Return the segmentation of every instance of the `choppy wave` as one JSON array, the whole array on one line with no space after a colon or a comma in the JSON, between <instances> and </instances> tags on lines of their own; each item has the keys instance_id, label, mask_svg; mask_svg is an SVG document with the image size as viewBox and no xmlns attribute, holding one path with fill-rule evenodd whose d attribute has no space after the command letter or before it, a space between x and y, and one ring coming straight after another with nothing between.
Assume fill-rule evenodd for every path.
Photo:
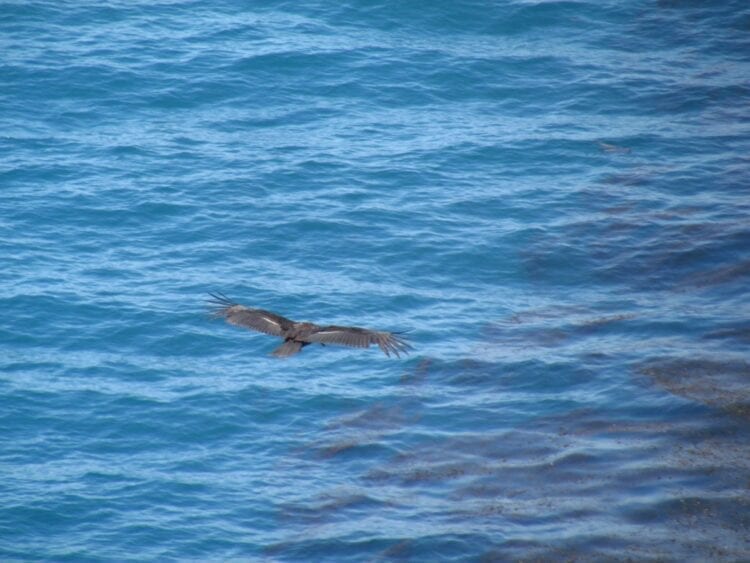
<instances>
[{"instance_id":1,"label":"choppy wave","mask_svg":"<svg viewBox=\"0 0 750 563\"><path fill-rule=\"evenodd\" d=\"M740 560L750 558L748 290L750 262L747 22L750 11L742 2L510 2L451 5L272 2L261 8L198 2L6 4L0 14L2 69L0 156L0 389L4 407L0 416L0 558L28 560L235 559L320 560ZM407 331L416 352L406 360L389 360L376 351L310 347L286 362L269 357L274 341L211 320L206 313L206 293L219 290L239 301L300 319Z\"/></svg>"}]
</instances>

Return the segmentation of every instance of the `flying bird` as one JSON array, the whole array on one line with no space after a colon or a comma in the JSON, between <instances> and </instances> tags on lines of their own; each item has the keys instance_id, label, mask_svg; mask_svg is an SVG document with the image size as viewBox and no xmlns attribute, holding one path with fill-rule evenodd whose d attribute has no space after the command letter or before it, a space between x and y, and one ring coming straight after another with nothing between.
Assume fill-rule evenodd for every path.
<instances>
[{"instance_id":1,"label":"flying bird","mask_svg":"<svg viewBox=\"0 0 750 563\"><path fill-rule=\"evenodd\" d=\"M296 322L266 310L251 308L235 303L221 293L210 293L212 299L208 302L214 307L213 318L223 317L228 323L274 336L283 338L284 342L271 353L276 357L285 357L293 355L309 344L318 343L323 345L334 344L362 348L366 348L376 343L389 358L392 353L399 357L401 353L407 354L412 347L397 333L377 331L356 327L337 326L333 325L323 326L308 322Z\"/></svg>"}]
</instances>

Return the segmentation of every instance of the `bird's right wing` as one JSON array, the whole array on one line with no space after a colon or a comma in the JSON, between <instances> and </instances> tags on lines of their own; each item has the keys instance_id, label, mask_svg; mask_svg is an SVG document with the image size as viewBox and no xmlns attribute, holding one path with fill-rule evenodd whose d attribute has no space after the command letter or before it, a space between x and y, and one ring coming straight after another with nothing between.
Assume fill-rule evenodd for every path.
<instances>
[{"instance_id":1,"label":"bird's right wing","mask_svg":"<svg viewBox=\"0 0 750 563\"><path fill-rule=\"evenodd\" d=\"M412 347L399 333L395 333L371 330L358 327L334 326L316 327L312 333L305 336L304 341L313 343L330 344L336 344L353 347L366 348L375 343L389 358L392 353L399 357L401 353L407 354Z\"/></svg>"},{"instance_id":2,"label":"bird's right wing","mask_svg":"<svg viewBox=\"0 0 750 563\"><path fill-rule=\"evenodd\" d=\"M235 303L222 294L218 293L211 293L210 305L214 306L213 317L224 317L227 322L233 325L280 337L284 336L285 331L294 326L292 321L274 313L261 309L253 309Z\"/></svg>"}]
</instances>

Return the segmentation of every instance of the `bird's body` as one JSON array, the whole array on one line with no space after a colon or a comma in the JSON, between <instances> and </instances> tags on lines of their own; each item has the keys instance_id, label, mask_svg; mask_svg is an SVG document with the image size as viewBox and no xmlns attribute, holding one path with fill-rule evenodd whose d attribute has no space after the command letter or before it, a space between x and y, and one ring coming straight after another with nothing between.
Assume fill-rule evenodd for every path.
<instances>
[{"instance_id":1,"label":"bird's body","mask_svg":"<svg viewBox=\"0 0 750 563\"><path fill-rule=\"evenodd\" d=\"M312 343L329 344L366 348L375 343L388 357L392 353L399 357L401 352L407 354L411 347L398 333L382 332L356 327L334 326L336 325L322 326L307 322L296 322L266 310L250 308L234 303L222 294L211 294L212 299L211 304L215 306L214 317L224 317L230 324L283 338L284 342L271 353L279 358L296 354L305 346Z\"/></svg>"}]
</instances>

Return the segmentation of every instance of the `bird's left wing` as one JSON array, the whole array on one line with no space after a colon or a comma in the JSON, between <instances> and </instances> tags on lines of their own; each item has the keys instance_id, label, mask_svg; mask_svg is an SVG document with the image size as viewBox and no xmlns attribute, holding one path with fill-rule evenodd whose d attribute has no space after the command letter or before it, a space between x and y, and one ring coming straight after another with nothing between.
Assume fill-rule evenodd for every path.
<instances>
[{"instance_id":1,"label":"bird's left wing","mask_svg":"<svg viewBox=\"0 0 750 563\"><path fill-rule=\"evenodd\" d=\"M366 348L376 343L389 358L391 353L400 358L400 353L407 354L412 347L397 333L376 331L355 327L332 326L317 327L304 337L304 341L312 343L331 344L337 344L346 346Z\"/></svg>"},{"instance_id":2,"label":"bird's left wing","mask_svg":"<svg viewBox=\"0 0 750 563\"><path fill-rule=\"evenodd\" d=\"M271 335L280 337L284 336L285 331L293 326L293 321L281 316L266 310L249 308L235 303L222 294L212 294L210 304L214 306L213 317L224 317L231 324L250 329Z\"/></svg>"}]
</instances>

